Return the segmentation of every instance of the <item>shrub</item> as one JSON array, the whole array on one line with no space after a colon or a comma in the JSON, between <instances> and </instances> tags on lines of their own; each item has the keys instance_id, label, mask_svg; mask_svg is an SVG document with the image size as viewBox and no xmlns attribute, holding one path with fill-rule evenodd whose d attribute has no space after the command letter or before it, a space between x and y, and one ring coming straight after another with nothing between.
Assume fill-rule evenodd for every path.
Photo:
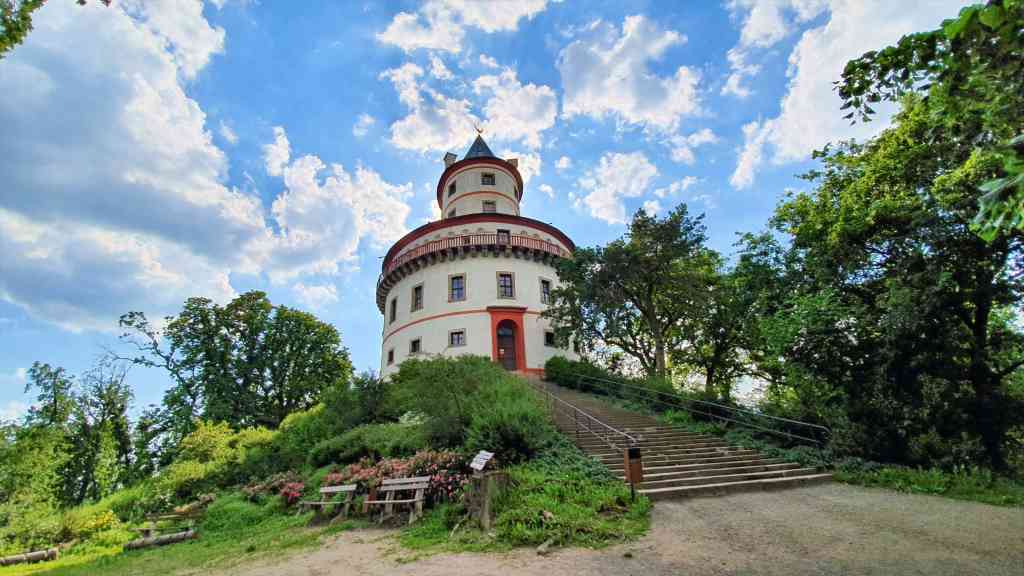
<instances>
[{"instance_id":1,"label":"shrub","mask_svg":"<svg viewBox=\"0 0 1024 576\"><path fill-rule=\"evenodd\" d=\"M366 457L381 458L408 456L413 454L427 446L426 438L421 426L391 423L387 424L370 424L357 427L339 436L321 441L309 451L308 462L314 466L321 466L333 463L350 463Z\"/></svg>"},{"instance_id":2,"label":"shrub","mask_svg":"<svg viewBox=\"0 0 1024 576\"><path fill-rule=\"evenodd\" d=\"M468 459L463 455L451 452L422 451L407 459L387 459L376 462L366 459L348 466L336 474L329 474L331 485L351 483L358 483L368 488L378 486L384 479L423 476L431 476L426 496L429 502L456 501L468 480Z\"/></svg>"},{"instance_id":3,"label":"shrub","mask_svg":"<svg viewBox=\"0 0 1024 576\"><path fill-rule=\"evenodd\" d=\"M482 387L474 397L474 408L470 421L464 446L467 451L474 452L481 450L491 451L502 465L517 463L532 457L551 443L556 434L547 411L531 388L519 379L512 378L500 385Z\"/></svg>"}]
</instances>

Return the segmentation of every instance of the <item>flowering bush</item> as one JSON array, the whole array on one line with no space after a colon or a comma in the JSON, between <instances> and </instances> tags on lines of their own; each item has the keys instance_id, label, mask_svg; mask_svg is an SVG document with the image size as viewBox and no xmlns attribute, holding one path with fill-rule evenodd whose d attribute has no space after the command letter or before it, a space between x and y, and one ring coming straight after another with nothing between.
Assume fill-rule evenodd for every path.
<instances>
[{"instance_id":1,"label":"flowering bush","mask_svg":"<svg viewBox=\"0 0 1024 576\"><path fill-rule=\"evenodd\" d=\"M282 493L283 488L289 484L297 484L301 485L301 477L297 472L289 471L272 475L261 482L248 485L243 487L242 491L250 501L256 502L261 500L263 497Z\"/></svg>"},{"instance_id":2,"label":"flowering bush","mask_svg":"<svg viewBox=\"0 0 1024 576\"><path fill-rule=\"evenodd\" d=\"M324 486L351 483L356 483L370 488L378 486L384 479L420 476L430 476L430 482L426 494L427 500L431 502L452 501L458 500L464 487L468 482L468 467L467 458L463 455L446 451L431 451L427 450L405 459L394 458L381 460L377 462L365 459L344 468L341 472L328 474L324 481Z\"/></svg>"},{"instance_id":3,"label":"flowering bush","mask_svg":"<svg viewBox=\"0 0 1024 576\"><path fill-rule=\"evenodd\" d=\"M279 493L283 498L287 506L291 506L298 502L302 495L304 488L304 484L301 482L290 482L283 485Z\"/></svg>"}]
</instances>

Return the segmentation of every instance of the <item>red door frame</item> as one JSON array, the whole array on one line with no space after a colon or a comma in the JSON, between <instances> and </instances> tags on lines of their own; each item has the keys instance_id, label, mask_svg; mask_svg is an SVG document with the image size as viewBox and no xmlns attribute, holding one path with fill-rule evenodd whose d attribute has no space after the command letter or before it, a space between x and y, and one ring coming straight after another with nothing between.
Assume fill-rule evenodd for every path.
<instances>
[{"instance_id":1,"label":"red door frame","mask_svg":"<svg viewBox=\"0 0 1024 576\"><path fill-rule=\"evenodd\" d=\"M521 371L526 371L526 356L523 317L527 307L505 306L490 306L486 307L491 319L492 360L499 363L497 329L499 323L505 320L511 321L515 326L515 340L516 370Z\"/></svg>"}]
</instances>

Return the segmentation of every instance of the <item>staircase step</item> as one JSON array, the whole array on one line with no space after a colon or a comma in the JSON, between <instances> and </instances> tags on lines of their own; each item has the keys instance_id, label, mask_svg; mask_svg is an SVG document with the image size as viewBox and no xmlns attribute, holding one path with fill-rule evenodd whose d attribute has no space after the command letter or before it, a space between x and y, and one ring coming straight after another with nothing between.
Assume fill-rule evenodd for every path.
<instances>
[{"instance_id":1,"label":"staircase step","mask_svg":"<svg viewBox=\"0 0 1024 576\"><path fill-rule=\"evenodd\" d=\"M724 444L691 448L682 448L647 450L642 450L641 455L643 460L648 460L661 459L666 457L684 459L689 456L714 455L723 455L739 451L742 449ZM590 455L602 461L606 460L611 461L621 460L624 456L623 452L608 451L597 453L587 453ZM757 451L749 450L751 454Z\"/></svg>"},{"instance_id":2,"label":"staircase step","mask_svg":"<svg viewBox=\"0 0 1024 576\"><path fill-rule=\"evenodd\" d=\"M816 468L794 468L796 469L742 472L716 475L703 475L686 478L665 479L648 481L646 475L640 487L644 489L653 489L680 486L685 486L734 483L752 480L814 475L818 472Z\"/></svg>"},{"instance_id":3,"label":"staircase step","mask_svg":"<svg viewBox=\"0 0 1024 576\"><path fill-rule=\"evenodd\" d=\"M661 468L699 464L730 462L735 462L753 459L760 455L755 451L745 451L742 453L733 453L729 455L721 456L707 456L693 457L685 459L653 459L644 461L644 470L656 468ZM617 461L605 463L606 467L613 471L624 469L624 460Z\"/></svg>"},{"instance_id":4,"label":"staircase step","mask_svg":"<svg viewBox=\"0 0 1024 576\"><path fill-rule=\"evenodd\" d=\"M708 449L724 447L729 447L729 444L720 440L714 440L710 441L688 442L675 443L671 442L651 444L637 444L643 455L657 453L662 453L679 450L685 450L696 451L702 449ZM594 455L621 455L621 450L614 450L608 444L598 445L578 446L587 453Z\"/></svg>"},{"instance_id":5,"label":"staircase step","mask_svg":"<svg viewBox=\"0 0 1024 576\"><path fill-rule=\"evenodd\" d=\"M653 500L673 498L685 498L705 496L717 496L735 492L779 489L831 481L832 475L827 473L820 473L791 477L751 480L739 482L710 484L647 489L641 489L637 491Z\"/></svg>"},{"instance_id":6,"label":"staircase step","mask_svg":"<svg viewBox=\"0 0 1024 576\"><path fill-rule=\"evenodd\" d=\"M750 473L800 469L800 464L787 462L767 464L759 462L741 464L733 463L703 465L699 468L684 470L664 472L652 472L644 469L644 483L665 480L688 478ZM625 480L624 475L619 475L620 479Z\"/></svg>"}]
</instances>

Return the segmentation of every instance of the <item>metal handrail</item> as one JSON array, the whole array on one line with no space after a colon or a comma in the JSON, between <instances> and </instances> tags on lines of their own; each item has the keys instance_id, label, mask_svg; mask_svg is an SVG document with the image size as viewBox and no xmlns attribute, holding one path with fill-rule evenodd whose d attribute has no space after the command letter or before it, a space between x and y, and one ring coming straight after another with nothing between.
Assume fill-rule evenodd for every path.
<instances>
[{"instance_id":1,"label":"metal handrail","mask_svg":"<svg viewBox=\"0 0 1024 576\"><path fill-rule=\"evenodd\" d=\"M824 426L766 414L750 410L725 405L713 402L686 398L678 395L638 386L619 381L580 374L575 374L577 381L586 380L604 383L607 388L609 384L622 388L635 390L634 394L657 394L653 401L666 406L682 408L692 413L696 413L727 422L773 434L816 444L820 447L825 443L817 438L810 437L765 427L750 422L746 422L710 412L692 408L694 404L711 407L736 414L744 414L819 431L825 439L831 435L831 430ZM675 403L663 400L662 396L675 399Z\"/></svg>"},{"instance_id":2,"label":"metal handrail","mask_svg":"<svg viewBox=\"0 0 1024 576\"><path fill-rule=\"evenodd\" d=\"M545 395L549 401L552 412L559 412L557 406L561 408L561 413L572 416L577 428L578 434L581 417L584 429L609 446L614 450L623 450L628 447L635 447L639 445L639 439L623 431L619 430L600 420L572 404L556 396L544 386L531 381L530 384L539 392ZM603 435L593 430L589 425L594 424L604 429L605 434ZM609 438L623 438L624 445L620 446Z\"/></svg>"}]
</instances>

